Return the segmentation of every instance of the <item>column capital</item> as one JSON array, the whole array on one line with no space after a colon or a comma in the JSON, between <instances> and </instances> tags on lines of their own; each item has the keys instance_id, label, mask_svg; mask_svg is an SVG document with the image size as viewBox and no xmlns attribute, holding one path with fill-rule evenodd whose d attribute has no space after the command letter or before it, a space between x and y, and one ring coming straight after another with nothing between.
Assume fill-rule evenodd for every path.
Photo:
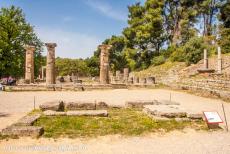
<instances>
[{"instance_id":1,"label":"column capital","mask_svg":"<svg viewBox=\"0 0 230 154\"><path fill-rule=\"evenodd\" d=\"M28 50L31 51L35 51L36 47L35 49L35 46L30 45L26 45L25 44L24 49L28 51Z\"/></svg>"},{"instance_id":2,"label":"column capital","mask_svg":"<svg viewBox=\"0 0 230 154\"><path fill-rule=\"evenodd\" d=\"M112 48L112 45L106 45L102 44L104 45L99 45L99 48L102 50L108 50Z\"/></svg>"},{"instance_id":3,"label":"column capital","mask_svg":"<svg viewBox=\"0 0 230 154\"><path fill-rule=\"evenodd\" d=\"M55 43L45 43L45 46L48 48L53 48L57 47L57 44Z\"/></svg>"}]
</instances>

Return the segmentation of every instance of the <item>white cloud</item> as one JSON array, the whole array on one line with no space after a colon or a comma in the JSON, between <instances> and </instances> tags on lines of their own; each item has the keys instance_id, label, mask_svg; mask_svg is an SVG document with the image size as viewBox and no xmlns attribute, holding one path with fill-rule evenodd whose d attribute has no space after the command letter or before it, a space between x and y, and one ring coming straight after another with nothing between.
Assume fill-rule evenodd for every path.
<instances>
[{"instance_id":1,"label":"white cloud","mask_svg":"<svg viewBox=\"0 0 230 154\"><path fill-rule=\"evenodd\" d=\"M106 16L116 20L126 22L127 18L127 13L125 12L120 11L122 10L114 10L111 5L110 5L107 3L105 3L99 0L85 0L85 3L92 8L99 11L101 13Z\"/></svg>"},{"instance_id":2,"label":"white cloud","mask_svg":"<svg viewBox=\"0 0 230 154\"><path fill-rule=\"evenodd\" d=\"M56 52L56 58L57 56L61 57L76 58L85 58L93 55L93 50L94 52L97 48L97 47L101 42L99 38L92 36L91 36L84 34L66 31L60 29L44 28L40 28L35 28L35 30L38 36L41 40L43 42L52 42L57 43ZM43 54L46 55L46 52Z\"/></svg>"}]
</instances>

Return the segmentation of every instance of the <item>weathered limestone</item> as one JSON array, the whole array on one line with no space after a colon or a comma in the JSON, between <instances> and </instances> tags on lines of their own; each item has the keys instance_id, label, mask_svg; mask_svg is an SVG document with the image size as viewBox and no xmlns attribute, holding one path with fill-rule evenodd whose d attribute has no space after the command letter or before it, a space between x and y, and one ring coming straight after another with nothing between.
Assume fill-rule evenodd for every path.
<instances>
[{"instance_id":1,"label":"weathered limestone","mask_svg":"<svg viewBox=\"0 0 230 154\"><path fill-rule=\"evenodd\" d=\"M139 81L140 84L146 84L146 78L140 78Z\"/></svg>"},{"instance_id":2,"label":"weathered limestone","mask_svg":"<svg viewBox=\"0 0 230 154\"><path fill-rule=\"evenodd\" d=\"M100 109L98 110L104 109L108 109L109 107L109 105L103 101L97 101L96 104L96 108L97 110Z\"/></svg>"},{"instance_id":3,"label":"weathered limestone","mask_svg":"<svg viewBox=\"0 0 230 154\"><path fill-rule=\"evenodd\" d=\"M208 69L208 62L207 49L204 49L204 69Z\"/></svg>"},{"instance_id":4,"label":"weathered limestone","mask_svg":"<svg viewBox=\"0 0 230 154\"><path fill-rule=\"evenodd\" d=\"M220 74L222 73L222 62L221 53L221 49L222 48L218 47L218 58L217 69L217 73Z\"/></svg>"},{"instance_id":5,"label":"weathered limestone","mask_svg":"<svg viewBox=\"0 0 230 154\"><path fill-rule=\"evenodd\" d=\"M204 119L204 115L201 113L199 113L187 112L187 117L190 119L196 120L200 120Z\"/></svg>"},{"instance_id":6,"label":"weathered limestone","mask_svg":"<svg viewBox=\"0 0 230 154\"><path fill-rule=\"evenodd\" d=\"M45 74L46 66L42 66L41 70L42 76L42 80L46 79L45 78Z\"/></svg>"},{"instance_id":7,"label":"weathered limestone","mask_svg":"<svg viewBox=\"0 0 230 154\"><path fill-rule=\"evenodd\" d=\"M66 104L66 109L69 110L96 110L96 104L95 102L87 101L77 101L75 102L70 102Z\"/></svg>"},{"instance_id":8,"label":"weathered limestone","mask_svg":"<svg viewBox=\"0 0 230 154\"><path fill-rule=\"evenodd\" d=\"M82 110L84 111L80 110L82 111L67 111L67 116L92 116L107 117L108 116L108 112L105 110Z\"/></svg>"},{"instance_id":9,"label":"weathered limestone","mask_svg":"<svg viewBox=\"0 0 230 154\"><path fill-rule=\"evenodd\" d=\"M121 71L119 70L117 70L115 74L115 80L117 83L121 82L121 77L122 79L121 75Z\"/></svg>"},{"instance_id":10,"label":"weathered limestone","mask_svg":"<svg viewBox=\"0 0 230 154\"><path fill-rule=\"evenodd\" d=\"M44 44L46 45L48 51L47 54L47 59L46 74L46 84L55 84L55 78L56 80L55 73L55 47L58 45L55 43L48 43Z\"/></svg>"},{"instance_id":11,"label":"weathered limestone","mask_svg":"<svg viewBox=\"0 0 230 154\"><path fill-rule=\"evenodd\" d=\"M204 61L203 68L196 70L200 73L206 73L204 74L209 73L213 73L216 71L213 69L209 69L208 58L208 56L207 49L204 49Z\"/></svg>"},{"instance_id":12,"label":"weathered limestone","mask_svg":"<svg viewBox=\"0 0 230 154\"><path fill-rule=\"evenodd\" d=\"M11 135L22 136L26 136L37 137L42 135L44 131L43 127L31 126L16 126L12 125L12 126L6 128L1 131L2 135Z\"/></svg>"},{"instance_id":13,"label":"weathered limestone","mask_svg":"<svg viewBox=\"0 0 230 154\"><path fill-rule=\"evenodd\" d=\"M54 101L50 102L47 102L39 106L39 108L43 111L49 110L56 111L64 111L64 102L62 101Z\"/></svg>"},{"instance_id":14,"label":"weathered limestone","mask_svg":"<svg viewBox=\"0 0 230 154\"><path fill-rule=\"evenodd\" d=\"M15 125L20 126L32 126L35 121L40 118L41 115L39 114L35 115L28 115L20 119Z\"/></svg>"},{"instance_id":15,"label":"weathered limestone","mask_svg":"<svg viewBox=\"0 0 230 154\"><path fill-rule=\"evenodd\" d=\"M126 101L125 103L125 107L130 108L142 108L146 105L158 105L161 103L156 100L135 100L133 101Z\"/></svg>"},{"instance_id":16,"label":"weathered limestone","mask_svg":"<svg viewBox=\"0 0 230 154\"><path fill-rule=\"evenodd\" d=\"M35 47L33 46L25 46L26 52L26 59L25 74L25 80L29 83L34 83L34 57Z\"/></svg>"},{"instance_id":17,"label":"weathered limestone","mask_svg":"<svg viewBox=\"0 0 230 154\"><path fill-rule=\"evenodd\" d=\"M68 114L65 112L60 112L49 110L47 110L42 113L46 116L65 116Z\"/></svg>"},{"instance_id":18,"label":"weathered limestone","mask_svg":"<svg viewBox=\"0 0 230 154\"><path fill-rule=\"evenodd\" d=\"M101 49L100 60L100 83L103 84L109 84L109 49L113 46L109 45L100 45L99 48Z\"/></svg>"},{"instance_id":19,"label":"weathered limestone","mask_svg":"<svg viewBox=\"0 0 230 154\"><path fill-rule=\"evenodd\" d=\"M186 112L182 110L177 107L164 105L148 105L144 106L144 108L148 113L158 117L173 118L185 118L186 116Z\"/></svg>"},{"instance_id":20,"label":"weathered limestone","mask_svg":"<svg viewBox=\"0 0 230 154\"><path fill-rule=\"evenodd\" d=\"M139 84L139 77L135 76L134 75L133 82L135 84Z\"/></svg>"},{"instance_id":21,"label":"weathered limestone","mask_svg":"<svg viewBox=\"0 0 230 154\"><path fill-rule=\"evenodd\" d=\"M129 68L124 68L123 73L123 78L124 82L128 82L129 74Z\"/></svg>"},{"instance_id":22,"label":"weathered limestone","mask_svg":"<svg viewBox=\"0 0 230 154\"><path fill-rule=\"evenodd\" d=\"M146 79L146 83L149 84L155 84L155 78L153 77L147 77Z\"/></svg>"}]
</instances>

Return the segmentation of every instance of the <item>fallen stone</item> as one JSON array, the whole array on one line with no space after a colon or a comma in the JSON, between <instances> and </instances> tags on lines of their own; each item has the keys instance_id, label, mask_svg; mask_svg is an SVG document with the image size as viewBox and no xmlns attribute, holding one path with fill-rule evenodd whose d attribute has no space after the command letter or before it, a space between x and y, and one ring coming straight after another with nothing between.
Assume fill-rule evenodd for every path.
<instances>
[{"instance_id":1,"label":"fallen stone","mask_svg":"<svg viewBox=\"0 0 230 154\"><path fill-rule=\"evenodd\" d=\"M174 118L181 118L186 117L186 112L182 110L177 107L173 106L159 105L148 105L144 106L148 112L149 113L155 116L159 117Z\"/></svg>"},{"instance_id":2,"label":"fallen stone","mask_svg":"<svg viewBox=\"0 0 230 154\"><path fill-rule=\"evenodd\" d=\"M66 116L67 115L66 112L60 112L49 110L45 111L42 113L46 116Z\"/></svg>"},{"instance_id":3,"label":"fallen stone","mask_svg":"<svg viewBox=\"0 0 230 154\"><path fill-rule=\"evenodd\" d=\"M15 125L20 126L32 126L35 121L39 118L40 118L41 115L39 114L35 114L37 115L29 115L25 116L18 121Z\"/></svg>"},{"instance_id":4,"label":"fallen stone","mask_svg":"<svg viewBox=\"0 0 230 154\"><path fill-rule=\"evenodd\" d=\"M31 126L16 126L12 125L12 126L6 128L1 131L2 135L7 135L11 136L12 135L21 136L25 136L38 137L42 135L44 131L43 127Z\"/></svg>"},{"instance_id":5,"label":"fallen stone","mask_svg":"<svg viewBox=\"0 0 230 154\"><path fill-rule=\"evenodd\" d=\"M107 117L108 116L108 112L105 110L84 110L80 111L67 111L67 116L92 116Z\"/></svg>"},{"instance_id":6,"label":"fallen stone","mask_svg":"<svg viewBox=\"0 0 230 154\"><path fill-rule=\"evenodd\" d=\"M39 108L43 111L49 110L56 111L64 111L64 102L62 101L54 101L50 102L47 102L39 106Z\"/></svg>"},{"instance_id":7,"label":"fallen stone","mask_svg":"<svg viewBox=\"0 0 230 154\"><path fill-rule=\"evenodd\" d=\"M174 101L166 100L160 100L159 103L159 105L180 105L180 103Z\"/></svg>"},{"instance_id":8,"label":"fallen stone","mask_svg":"<svg viewBox=\"0 0 230 154\"><path fill-rule=\"evenodd\" d=\"M78 101L76 102L70 102L66 104L66 109L69 110L96 110L96 104L93 102L87 101L89 102L85 101Z\"/></svg>"},{"instance_id":9,"label":"fallen stone","mask_svg":"<svg viewBox=\"0 0 230 154\"><path fill-rule=\"evenodd\" d=\"M204 119L204 117L202 113L195 113L187 112L187 117L194 120L200 120Z\"/></svg>"},{"instance_id":10,"label":"fallen stone","mask_svg":"<svg viewBox=\"0 0 230 154\"><path fill-rule=\"evenodd\" d=\"M96 107L97 111L99 109L108 109L109 108L108 104L103 101L97 101L96 103Z\"/></svg>"},{"instance_id":11,"label":"fallen stone","mask_svg":"<svg viewBox=\"0 0 230 154\"><path fill-rule=\"evenodd\" d=\"M156 100L138 100L136 101L127 101L125 102L125 106L128 108L142 108L146 105L158 105L161 103Z\"/></svg>"}]
</instances>

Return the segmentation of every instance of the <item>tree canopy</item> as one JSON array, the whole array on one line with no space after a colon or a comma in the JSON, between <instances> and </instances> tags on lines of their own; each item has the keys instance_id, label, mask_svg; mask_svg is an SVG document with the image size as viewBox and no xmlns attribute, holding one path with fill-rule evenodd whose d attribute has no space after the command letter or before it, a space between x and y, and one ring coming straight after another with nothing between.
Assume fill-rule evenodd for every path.
<instances>
[{"instance_id":1,"label":"tree canopy","mask_svg":"<svg viewBox=\"0 0 230 154\"><path fill-rule=\"evenodd\" d=\"M7 76L11 75L15 77L19 77L24 75L25 56L25 52L24 45L33 45L36 47L35 58L36 65L35 69L37 75L38 71L40 60L37 59L41 58L41 48L42 44L40 40L39 40L34 32L33 28L30 24L26 22L25 16L20 8L19 8L12 6L8 8L1 8L0 11L0 76Z\"/></svg>"}]
</instances>

